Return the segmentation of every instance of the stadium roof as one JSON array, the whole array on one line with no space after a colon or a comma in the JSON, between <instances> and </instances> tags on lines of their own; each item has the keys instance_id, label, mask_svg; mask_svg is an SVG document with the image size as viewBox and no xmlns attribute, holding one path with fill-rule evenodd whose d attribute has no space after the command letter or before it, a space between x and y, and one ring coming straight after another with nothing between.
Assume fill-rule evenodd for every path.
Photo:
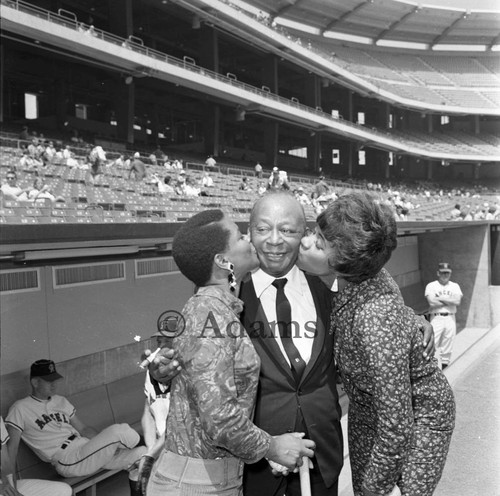
<instances>
[{"instance_id":1,"label":"stadium roof","mask_svg":"<svg viewBox=\"0 0 500 496\"><path fill-rule=\"evenodd\" d=\"M493 0L431 0L427 3L414 0L276 0L272 2L265 0L232 0L232 3L246 9L250 8L255 13L260 12L276 24L295 29L311 35L318 35L324 38L347 42L361 43L398 48L468 50L486 51L500 45L500 2Z\"/></svg>"}]
</instances>

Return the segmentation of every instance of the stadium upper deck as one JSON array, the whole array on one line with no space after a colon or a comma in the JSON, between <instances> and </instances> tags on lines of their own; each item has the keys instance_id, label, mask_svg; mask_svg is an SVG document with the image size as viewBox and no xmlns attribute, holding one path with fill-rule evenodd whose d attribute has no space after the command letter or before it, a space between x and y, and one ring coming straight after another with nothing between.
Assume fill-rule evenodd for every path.
<instances>
[{"instance_id":1,"label":"stadium upper deck","mask_svg":"<svg viewBox=\"0 0 500 496\"><path fill-rule=\"evenodd\" d=\"M324 169L329 174L360 176L360 152L366 153L366 163L387 178L393 173L431 178L437 164L470 163L470 176L481 174L476 164L499 161L495 143L488 144L497 133L500 95L494 84L499 80L497 58L488 53L472 58L461 55L441 57L427 53L417 55L339 46L333 58L319 46L271 24L266 16L246 15L238 4L212 0L130 3L130 9L118 12L102 2L79 3L72 0L63 1L57 14L47 10L51 3L43 0L31 3L2 0L2 12L7 59L4 85L10 102L4 118L22 123L22 93L34 92L43 103L40 124L63 130L66 126L95 138L178 147L220 155L233 150L243 160L261 160L274 166L287 161L294 168ZM448 141L443 147L431 146L414 137L416 133L431 136L437 131L463 132L469 139ZM63 91L66 103L56 102L55 86ZM449 66L456 58L458 70Z\"/></svg>"}]
</instances>

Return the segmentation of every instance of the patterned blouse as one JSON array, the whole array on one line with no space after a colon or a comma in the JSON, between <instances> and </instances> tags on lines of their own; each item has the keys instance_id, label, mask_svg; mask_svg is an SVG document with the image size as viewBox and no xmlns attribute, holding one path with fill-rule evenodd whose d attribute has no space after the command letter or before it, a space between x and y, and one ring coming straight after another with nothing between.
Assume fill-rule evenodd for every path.
<instances>
[{"instance_id":1,"label":"patterned blouse","mask_svg":"<svg viewBox=\"0 0 500 496\"><path fill-rule=\"evenodd\" d=\"M238 318L243 306L242 301L217 286L201 287L197 293L188 300L182 312L186 322L184 332L173 340L173 346L178 352L182 370L172 381L170 409L167 420L165 449L183 456L207 459L235 456L247 463L253 463L264 457L269 448L271 436L257 427L252 422L260 371L260 359Z\"/></svg>"},{"instance_id":2,"label":"patterned blouse","mask_svg":"<svg viewBox=\"0 0 500 496\"><path fill-rule=\"evenodd\" d=\"M454 425L455 406L451 388L434 361L426 361L423 356L422 335L418 321L412 310L405 306L398 287L387 271L384 269L374 277L359 284L348 283L344 290L334 295L331 324L335 340L335 357L349 400L349 448L355 494L362 494L362 487L376 494L388 494L396 484L406 486L405 494L428 494L417 488L424 478L417 474L417 464L411 467L416 452L425 454L435 460L440 469L430 476L438 480L425 482L431 486L439 480Z\"/></svg>"}]
</instances>

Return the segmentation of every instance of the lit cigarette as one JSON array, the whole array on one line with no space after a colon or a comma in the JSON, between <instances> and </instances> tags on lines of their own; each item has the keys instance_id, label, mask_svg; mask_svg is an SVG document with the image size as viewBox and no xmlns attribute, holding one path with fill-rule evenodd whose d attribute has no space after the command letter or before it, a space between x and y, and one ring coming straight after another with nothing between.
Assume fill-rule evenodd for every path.
<instances>
[{"instance_id":1,"label":"lit cigarette","mask_svg":"<svg viewBox=\"0 0 500 496\"><path fill-rule=\"evenodd\" d=\"M161 348L159 347L142 361L139 366L143 369L146 369L151 362L152 364L152 362L159 352L160 352Z\"/></svg>"}]
</instances>

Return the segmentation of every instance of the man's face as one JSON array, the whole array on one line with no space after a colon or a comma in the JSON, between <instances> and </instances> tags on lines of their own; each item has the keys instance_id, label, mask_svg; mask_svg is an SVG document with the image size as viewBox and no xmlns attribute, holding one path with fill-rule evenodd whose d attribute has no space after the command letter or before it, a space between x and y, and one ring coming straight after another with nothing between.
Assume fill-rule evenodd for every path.
<instances>
[{"instance_id":1,"label":"man's face","mask_svg":"<svg viewBox=\"0 0 500 496\"><path fill-rule=\"evenodd\" d=\"M268 274L277 277L282 277L294 266L298 256L301 239L305 231L306 224L302 207L293 197L284 195L270 195L262 200L257 206L252 217L250 228L251 241L257 252L261 269Z\"/></svg>"},{"instance_id":2,"label":"man's face","mask_svg":"<svg viewBox=\"0 0 500 496\"><path fill-rule=\"evenodd\" d=\"M443 285L445 285L449 282L451 275L451 271L438 271L438 274L437 272L439 282Z\"/></svg>"},{"instance_id":3,"label":"man's face","mask_svg":"<svg viewBox=\"0 0 500 496\"><path fill-rule=\"evenodd\" d=\"M40 377L36 377L32 379L32 384L34 396L40 399L47 399L55 394L56 394L57 389L60 379L53 381L46 381Z\"/></svg>"},{"instance_id":4,"label":"man's face","mask_svg":"<svg viewBox=\"0 0 500 496\"><path fill-rule=\"evenodd\" d=\"M11 173L8 173L6 177L7 182L9 186L15 186L16 184L16 175Z\"/></svg>"}]
</instances>

